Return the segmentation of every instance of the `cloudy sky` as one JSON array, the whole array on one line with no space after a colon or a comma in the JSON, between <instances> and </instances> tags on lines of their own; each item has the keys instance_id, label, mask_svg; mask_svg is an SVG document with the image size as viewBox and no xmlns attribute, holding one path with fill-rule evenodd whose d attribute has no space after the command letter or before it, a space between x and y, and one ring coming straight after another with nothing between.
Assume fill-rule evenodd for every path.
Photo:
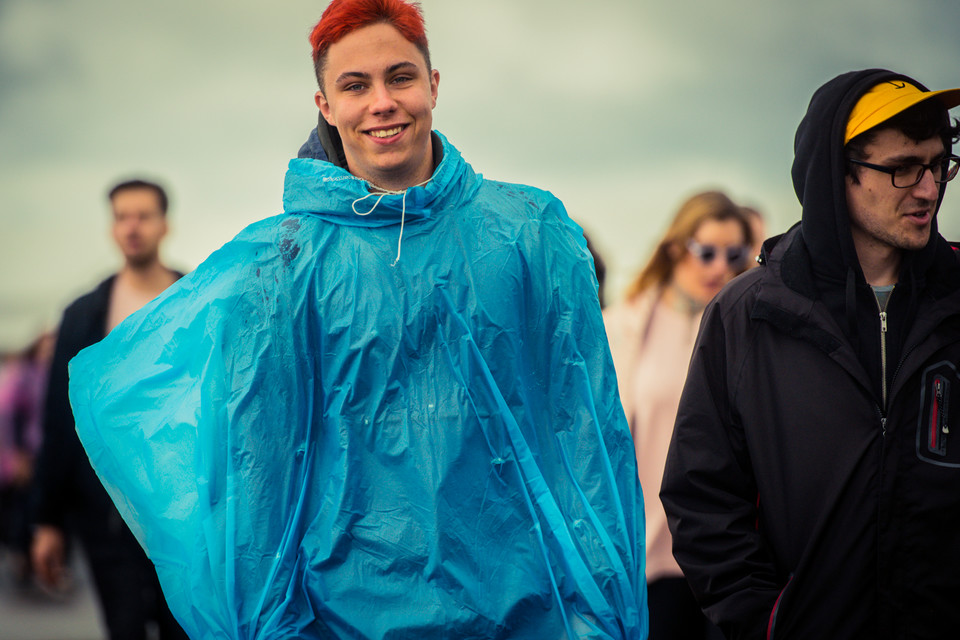
<instances>
[{"instance_id":1,"label":"cloudy sky","mask_svg":"<svg viewBox=\"0 0 960 640\"><path fill-rule=\"evenodd\" d=\"M609 295L614 298L644 259L681 200L700 189L719 188L767 213L771 233L783 230L800 216L789 178L793 134L812 92L828 78L847 70L878 66L906 72L934 88L960 87L960 48L954 0L741 0L676 2L672 0L484 0L423 0L433 61L442 76L434 122L485 177L532 184L555 192L595 241L610 267ZM171 190L173 231L163 254L170 265L189 270L251 221L280 212L284 169L317 119L307 33L326 5L325 1L202 0L0 0L0 350L20 346L42 327L55 323L64 304L92 287L118 265L108 234L107 187L120 179L142 175L163 181ZM950 238L960 238L960 196L948 196L941 214L941 230Z\"/></svg>"}]
</instances>

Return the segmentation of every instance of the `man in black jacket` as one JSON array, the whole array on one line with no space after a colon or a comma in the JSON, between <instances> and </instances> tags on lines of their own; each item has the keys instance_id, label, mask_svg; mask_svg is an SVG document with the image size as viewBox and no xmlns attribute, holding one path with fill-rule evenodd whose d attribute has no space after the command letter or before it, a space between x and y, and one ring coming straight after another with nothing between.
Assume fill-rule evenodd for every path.
<instances>
[{"instance_id":1,"label":"man in black jacket","mask_svg":"<svg viewBox=\"0 0 960 640\"><path fill-rule=\"evenodd\" d=\"M154 298L182 275L161 264L158 248L167 231L167 197L160 185L135 179L118 185L108 193L113 215L113 237L124 258L124 267L89 293L72 302L63 315L50 373L44 422L44 439L37 465L35 531L31 555L39 580L55 587L63 578L65 531L75 532L88 558L106 625L112 640L134 640L147 637L149 623L158 626L162 638L186 638L169 611L162 596L155 571L93 471L78 438L68 398L67 364L80 350L99 341L124 318Z\"/></svg>"},{"instance_id":2,"label":"man in black jacket","mask_svg":"<svg viewBox=\"0 0 960 640\"><path fill-rule=\"evenodd\" d=\"M958 132L947 111L960 103L960 89L932 93L906 76L877 69L842 74L816 91L796 135L793 181L803 209L801 223L763 246L762 265L732 282L706 309L683 394L660 493L674 538L674 554L708 616L720 625L728 638L941 638L955 636L960 625L960 435L951 434L950 424L960 424L960 270L954 251L937 232L936 215L948 181L957 174L957 158L950 154Z\"/></svg>"}]
</instances>

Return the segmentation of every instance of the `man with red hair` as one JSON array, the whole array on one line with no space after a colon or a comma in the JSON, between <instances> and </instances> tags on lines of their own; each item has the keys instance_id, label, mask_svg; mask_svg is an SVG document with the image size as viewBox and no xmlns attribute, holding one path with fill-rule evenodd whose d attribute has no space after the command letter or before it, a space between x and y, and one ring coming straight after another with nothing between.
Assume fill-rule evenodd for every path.
<instances>
[{"instance_id":1,"label":"man with red hair","mask_svg":"<svg viewBox=\"0 0 960 640\"><path fill-rule=\"evenodd\" d=\"M439 72L431 68L424 26L418 8L399 0L386 0L343 2L334 0L310 36L315 70L320 89L314 96L322 117L320 128L329 133L335 158L341 159L350 173L384 189L402 190L429 180L435 166L432 139L432 113L438 94Z\"/></svg>"},{"instance_id":2,"label":"man with red hair","mask_svg":"<svg viewBox=\"0 0 960 640\"><path fill-rule=\"evenodd\" d=\"M72 394L81 437L93 464L155 564L171 608L193 638L645 638L646 632L642 501L631 439L617 394L597 296L593 264L581 232L553 195L535 188L484 180L431 124L440 75L431 65L419 7L399 0L333 0L311 35L318 82L319 125L287 170L283 215L254 223L163 297L74 361Z\"/></svg>"}]
</instances>

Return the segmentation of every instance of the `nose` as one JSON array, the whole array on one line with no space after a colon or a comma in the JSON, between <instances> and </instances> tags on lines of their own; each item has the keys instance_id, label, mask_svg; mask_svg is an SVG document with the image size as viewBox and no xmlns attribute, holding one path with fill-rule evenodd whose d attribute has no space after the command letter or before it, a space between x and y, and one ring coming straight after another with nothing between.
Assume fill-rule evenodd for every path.
<instances>
[{"instance_id":1,"label":"nose","mask_svg":"<svg viewBox=\"0 0 960 640\"><path fill-rule=\"evenodd\" d=\"M718 255L709 265L711 272L718 277L734 270L734 267L729 263L724 255Z\"/></svg>"},{"instance_id":2,"label":"nose","mask_svg":"<svg viewBox=\"0 0 960 640\"><path fill-rule=\"evenodd\" d=\"M373 90L372 101L370 107L372 114L380 114L391 113L397 109L397 103L388 86L383 83L379 83L374 86Z\"/></svg>"},{"instance_id":3,"label":"nose","mask_svg":"<svg viewBox=\"0 0 960 640\"><path fill-rule=\"evenodd\" d=\"M930 200L934 201L938 199L939 195L939 185L934 179L932 168L924 168L923 173L919 182L913 187L913 195L920 199Z\"/></svg>"}]
</instances>

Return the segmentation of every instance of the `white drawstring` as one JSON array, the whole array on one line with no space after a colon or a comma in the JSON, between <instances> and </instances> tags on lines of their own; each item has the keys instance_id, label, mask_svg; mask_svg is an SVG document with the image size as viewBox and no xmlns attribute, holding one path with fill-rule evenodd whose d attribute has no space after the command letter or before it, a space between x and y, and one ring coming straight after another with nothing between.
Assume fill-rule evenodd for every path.
<instances>
[{"instance_id":1,"label":"white drawstring","mask_svg":"<svg viewBox=\"0 0 960 640\"><path fill-rule=\"evenodd\" d=\"M377 207L385 195L402 195L402 202L401 223L400 232L398 240L398 250L396 258L391 265L393 268L400 260L401 250L405 221L405 203L406 195L409 189L425 185L429 183L433 178L432 176L426 180L403 190L396 191L382 188L368 181L366 181L371 187L377 190L353 201L352 205L352 209L355 214L361 216L365 216L371 214ZM372 196L378 196L376 201L371 209L365 212L359 212L356 207L358 203ZM440 167L438 166L434 172L434 176ZM442 165L443 161L439 164Z\"/></svg>"},{"instance_id":2,"label":"white drawstring","mask_svg":"<svg viewBox=\"0 0 960 640\"><path fill-rule=\"evenodd\" d=\"M356 206L358 203L372 196L378 195L375 191L353 201L352 208L355 214L361 216L366 216L373 212L386 195L402 195L402 206L400 235L398 241L398 250L397 257L390 266L394 266L399 262L405 221L405 201L407 190L399 191L394 191L382 189L370 183L374 187L381 190L379 196L371 209L365 212L361 212L357 211Z\"/></svg>"}]
</instances>

